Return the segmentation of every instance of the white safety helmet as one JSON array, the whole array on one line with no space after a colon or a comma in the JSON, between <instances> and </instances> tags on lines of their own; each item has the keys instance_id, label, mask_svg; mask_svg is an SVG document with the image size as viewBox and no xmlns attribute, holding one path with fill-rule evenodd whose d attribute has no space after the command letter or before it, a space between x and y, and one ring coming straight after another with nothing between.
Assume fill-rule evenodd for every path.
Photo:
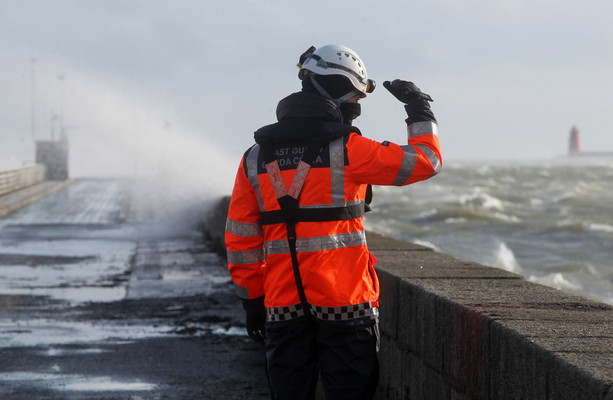
<instances>
[{"instance_id":1,"label":"white safety helmet","mask_svg":"<svg viewBox=\"0 0 613 400\"><path fill-rule=\"evenodd\" d=\"M311 73L318 75L341 75L347 77L350 81L355 89L363 94L370 93L375 89L375 82L367 78L367 72L364 64L356 52L345 46L332 44L321 47L318 49L312 46L300 57L299 68L299 78L303 80Z\"/></svg>"}]
</instances>

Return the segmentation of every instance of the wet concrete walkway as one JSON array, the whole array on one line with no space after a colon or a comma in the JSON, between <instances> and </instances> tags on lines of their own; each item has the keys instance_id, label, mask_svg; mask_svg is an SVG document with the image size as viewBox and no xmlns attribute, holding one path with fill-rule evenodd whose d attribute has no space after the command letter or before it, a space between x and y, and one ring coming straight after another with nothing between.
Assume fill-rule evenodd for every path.
<instances>
[{"instance_id":1,"label":"wet concrete walkway","mask_svg":"<svg viewBox=\"0 0 613 400\"><path fill-rule=\"evenodd\" d=\"M243 311L235 296L226 267L216 254L209 251L206 242L198 232L184 228L174 219L167 218L162 211L166 205L128 183L116 180L78 180L50 195L0 220L0 399L264 399L268 398L263 363L262 349L247 338L242 327Z\"/></svg>"}]
</instances>

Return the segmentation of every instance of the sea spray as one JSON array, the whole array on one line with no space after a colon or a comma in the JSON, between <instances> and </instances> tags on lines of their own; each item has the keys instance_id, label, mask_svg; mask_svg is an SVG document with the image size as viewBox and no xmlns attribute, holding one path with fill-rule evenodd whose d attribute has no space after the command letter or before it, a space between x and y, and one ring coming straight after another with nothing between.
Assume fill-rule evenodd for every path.
<instances>
[{"instance_id":1,"label":"sea spray","mask_svg":"<svg viewBox=\"0 0 613 400\"><path fill-rule=\"evenodd\" d=\"M70 157L70 176L74 178L124 178L129 182L134 209L154 208L161 229L180 231L188 224L193 225L198 216L212 199L230 193L241 154L233 154L227 150L224 132L213 132L206 126L194 126L177 107L173 98L153 88L140 87L132 82L76 69L71 66L42 62L38 67L40 86L38 92L38 106L54 107L57 102L57 87L53 86L57 70L65 71L65 97L59 122L52 126L41 123L36 140L57 138L60 132L68 136ZM48 110L40 110L39 115L48 115Z\"/></svg>"}]
</instances>

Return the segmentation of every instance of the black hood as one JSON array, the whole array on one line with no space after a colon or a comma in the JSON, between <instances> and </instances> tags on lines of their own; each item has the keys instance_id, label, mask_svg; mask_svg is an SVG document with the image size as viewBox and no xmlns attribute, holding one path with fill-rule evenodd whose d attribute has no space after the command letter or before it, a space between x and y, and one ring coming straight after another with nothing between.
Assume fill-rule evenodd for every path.
<instances>
[{"instance_id":1,"label":"black hood","mask_svg":"<svg viewBox=\"0 0 613 400\"><path fill-rule=\"evenodd\" d=\"M277 106L276 113L278 121L293 119L315 119L325 121L342 123L343 119L340 108L331 100L321 95L304 92L298 92L290 95L280 101Z\"/></svg>"},{"instance_id":2,"label":"black hood","mask_svg":"<svg viewBox=\"0 0 613 400\"><path fill-rule=\"evenodd\" d=\"M357 128L342 123L342 113L336 104L323 96L317 94L298 92L290 95L280 101L276 111L279 122L271 125L264 126L255 132L255 140L258 144L273 143L280 143L289 144L315 142L325 143L354 131L360 133Z\"/></svg>"}]
</instances>

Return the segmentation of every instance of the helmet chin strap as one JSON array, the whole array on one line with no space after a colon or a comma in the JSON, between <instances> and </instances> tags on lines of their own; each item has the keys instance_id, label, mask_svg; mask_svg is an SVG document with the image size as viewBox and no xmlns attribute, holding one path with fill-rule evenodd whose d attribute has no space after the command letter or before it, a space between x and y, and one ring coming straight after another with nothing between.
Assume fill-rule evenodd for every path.
<instances>
[{"instance_id":1,"label":"helmet chin strap","mask_svg":"<svg viewBox=\"0 0 613 400\"><path fill-rule=\"evenodd\" d=\"M328 98L334 102L338 106L355 96L360 94L360 92L356 90L351 91L337 99L332 98L332 96L315 80L313 75L310 75L309 78L311 82L320 94Z\"/></svg>"}]
</instances>

